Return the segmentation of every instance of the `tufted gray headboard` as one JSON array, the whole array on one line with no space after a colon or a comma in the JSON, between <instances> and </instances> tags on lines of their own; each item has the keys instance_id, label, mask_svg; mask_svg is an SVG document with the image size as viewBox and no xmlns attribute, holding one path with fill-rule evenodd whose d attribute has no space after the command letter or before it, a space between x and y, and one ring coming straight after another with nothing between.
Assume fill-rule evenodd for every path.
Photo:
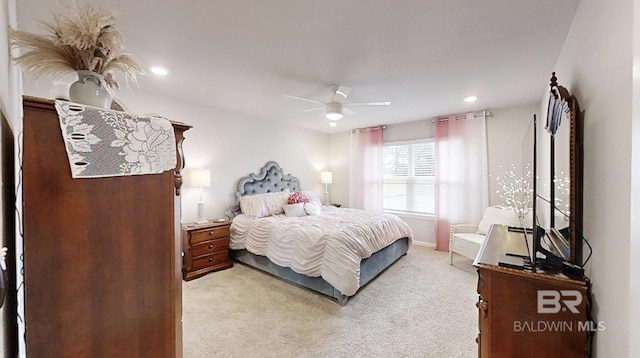
<instances>
[{"instance_id":1,"label":"tufted gray headboard","mask_svg":"<svg viewBox=\"0 0 640 358\"><path fill-rule=\"evenodd\" d=\"M249 195L282 191L288 189L292 192L301 190L299 179L289 174L285 175L283 170L276 161L268 161L258 174L252 173L250 175L240 178L238 185L238 189L236 193L236 203L228 208L225 214L231 219L241 213L240 206L240 198L246 195Z\"/></svg>"}]
</instances>

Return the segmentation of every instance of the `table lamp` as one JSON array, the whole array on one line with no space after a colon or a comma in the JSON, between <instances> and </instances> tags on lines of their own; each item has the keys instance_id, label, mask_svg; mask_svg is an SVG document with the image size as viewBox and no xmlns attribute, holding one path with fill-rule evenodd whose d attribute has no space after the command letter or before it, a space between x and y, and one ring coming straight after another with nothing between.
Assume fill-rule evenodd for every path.
<instances>
[{"instance_id":1,"label":"table lamp","mask_svg":"<svg viewBox=\"0 0 640 358\"><path fill-rule=\"evenodd\" d=\"M202 224L207 222L204 204L202 196L202 188L206 188L211 186L211 180L210 169L196 168L198 169L189 169L185 174L185 186L189 187L200 188L200 195L198 204L197 209L197 217L196 224Z\"/></svg>"},{"instance_id":2,"label":"table lamp","mask_svg":"<svg viewBox=\"0 0 640 358\"><path fill-rule=\"evenodd\" d=\"M328 184L332 184L332 172L328 171L324 171L322 172L321 173L321 183L325 184L325 205L329 205L329 199Z\"/></svg>"}]
</instances>

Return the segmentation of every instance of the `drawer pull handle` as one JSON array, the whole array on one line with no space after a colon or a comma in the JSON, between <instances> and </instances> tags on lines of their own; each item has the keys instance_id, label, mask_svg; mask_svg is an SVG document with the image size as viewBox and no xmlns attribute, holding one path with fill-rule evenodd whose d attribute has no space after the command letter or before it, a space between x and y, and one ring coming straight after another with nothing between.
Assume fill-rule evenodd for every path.
<instances>
[{"instance_id":1,"label":"drawer pull handle","mask_svg":"<svg viewBox=\"0 0 640 358\"><path fill-rule=\"evenodd\" d=\"M476 304L476 305L479 309L481 313L483 318L486 318L488 314L488 301L480 299Z\"/></svg>"},{"instance_id":2,"label":"drawer pull handle","mask_svg":"<svg viewBox=\"0 0 640 358\"><path fill-rule=\"evenodd\" d=\"M215 232L211 231L210 230L209 235L214 235L214 233Z\"/></svg>"},{"instance_id":3,"label":"drawer pull handle","mask_svg":"<svg viewBox=\"0 0 640 358\"><path fill-rule=\"evenodd\" d=\"M211 257L209 258L209 262L211 262L215 259L212 257Z\"/></svg>"},{"instance_id":4,"label":"drawer pull handle","mask_svg":"<svg viewBox=\"0 0 640 358\"><path fill-rule=\"evenodd\" d=\"M213 249L214 245L212 244L210 244L209 247L209 249Z\"/></svg>"}]
</instances>

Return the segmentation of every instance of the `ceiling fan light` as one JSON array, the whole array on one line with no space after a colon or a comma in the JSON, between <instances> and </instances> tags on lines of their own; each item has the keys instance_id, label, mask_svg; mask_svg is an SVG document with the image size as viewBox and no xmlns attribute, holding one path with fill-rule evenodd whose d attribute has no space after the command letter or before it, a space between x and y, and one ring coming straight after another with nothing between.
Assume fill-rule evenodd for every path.
<instances>
[{"instance_id":1,"label":"ceiling fan light","mask_svg":"<svg viewBox=\"0 0 640 358\"><path fill-rule=\"evenodd\" d=\"M342 118L344 116L340 113L328 112L326 114L326 118L330 120L338 120Z\"/></svg>"},{"instance_id":2,"label":"ceiling fan light","mask_svg":"<svg viewBox=\"0 0 640 358\"><path fill-rule=\"evenodd\" d=\"M332 102L327 104L326 109L326 118L330 120L338 120L342 118L343 117L342 110L342 104L336 102Z\"/></svg>"}]
</instances>

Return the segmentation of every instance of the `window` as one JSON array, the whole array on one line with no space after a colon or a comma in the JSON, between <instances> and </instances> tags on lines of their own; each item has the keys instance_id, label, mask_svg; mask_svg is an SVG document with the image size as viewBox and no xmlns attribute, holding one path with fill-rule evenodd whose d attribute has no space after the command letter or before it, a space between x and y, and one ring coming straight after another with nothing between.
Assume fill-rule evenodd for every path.
<instances>
[{"instance_id":1,"label":"window","mask_svg":"<svg viewBox=\"0 0 640 358\"><path fill-rule=\"evenodd\" d=\"M420 141L397 142L385 143L383 150L384 176L383 184L384 208L386 210L425 214L435 214L435 142L431 140L422 140Z\"/></svg>"}]
</instances>

